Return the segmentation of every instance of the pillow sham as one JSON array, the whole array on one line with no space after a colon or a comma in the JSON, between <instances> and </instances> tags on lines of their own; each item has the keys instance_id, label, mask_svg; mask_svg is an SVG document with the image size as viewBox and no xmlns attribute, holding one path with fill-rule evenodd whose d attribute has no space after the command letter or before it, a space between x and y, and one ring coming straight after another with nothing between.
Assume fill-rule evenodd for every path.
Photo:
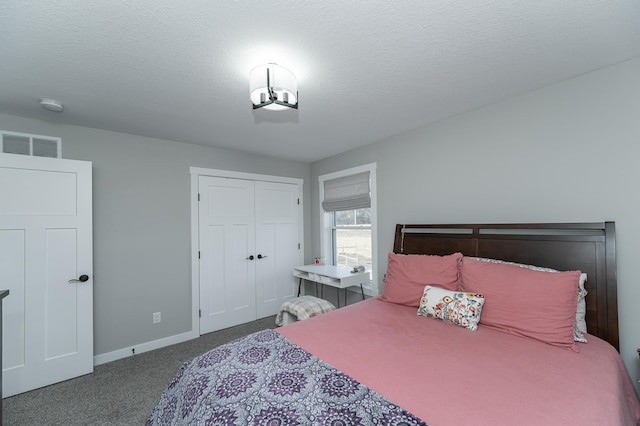
<instances>
[{"instance_id":1,"label":"pillow sham","mask_svg":"<svg viewBox=\"0 0 640 426\"><path fill-rule=\"evenodd\" d=\"M583 343L587 343L587 340L583 333L587 333L586 316L586 296L588 293L585 288L585 284L587 280L587 273L580 273L579 283L578 298L574 328L574 341ZM535 270L549 272L561 272L555 269L542 267L532 265L524 264L495 259L476 257L470 257L471 259L486 262L507 264Z\"/></svg>"},{"instance_id":2,"label":"pillow sham","mask_svg":"<svg viewBox=\"0 0 640 426\"><path fill-rule=\"evenodd\" d=\"M459 263L462 256L461 252L445 256L427 255L408 255L388 253L388 267L380 300L415 307L419 306L423 290L426 284L436 285L449 290L458 290Z\"/></svg>"},{"instance_id":3,"label":"pillow sham","mask_svg":"<svg viewBox=\"0 0 640 426\"><path fill-rule=\"evenodd\" d=\"M481 313L485 300L483 295L447 290L429 285L424 288L419 308L417 312L419 316L429 317L439 319L467 329L472 331L476 331L481 317Z\"/></svg>"},{"instance_id":4,"label":"pillow sham","mask_svg":"<svg viewBox=\"0 0 640 426\"><path fill-rule=\"evenodd\" d=\"M553 272L539 271L507 264L480 261L469 258L462 258L460 291L483 294L486 298L480 323L492 328L511 334L533 338L552 345L578 352L573 337L577 300L578 282L581 271Z\"/></svg>"}]
</instances>

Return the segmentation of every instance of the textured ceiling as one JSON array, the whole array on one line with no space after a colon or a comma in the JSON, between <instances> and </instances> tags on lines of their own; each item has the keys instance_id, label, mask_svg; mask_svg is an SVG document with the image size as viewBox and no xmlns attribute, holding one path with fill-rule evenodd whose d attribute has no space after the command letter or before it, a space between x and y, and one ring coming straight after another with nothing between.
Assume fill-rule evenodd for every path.
<instances>
[{"instance_id":1,"label":"textured ceiling","mask_svg":"<svg viewBox=\"0 0 640 426\"><path fill-rule=\"evenodd\" d=\"M0 11L0 112L4 113L159 138L227 148L301 161L315 161L452 115L617 63L640 55L640 0L441 1L425 0L320 1L282 1L68 0L48 1L2 0ZM272 61L291 69L298 78L300 110L279 112L252 110L248 93L248 74L252 67ZM52 97L64 103L66 109L61 115L40 109L37 101L42 97Z\"/></svg>"}]
</instances>

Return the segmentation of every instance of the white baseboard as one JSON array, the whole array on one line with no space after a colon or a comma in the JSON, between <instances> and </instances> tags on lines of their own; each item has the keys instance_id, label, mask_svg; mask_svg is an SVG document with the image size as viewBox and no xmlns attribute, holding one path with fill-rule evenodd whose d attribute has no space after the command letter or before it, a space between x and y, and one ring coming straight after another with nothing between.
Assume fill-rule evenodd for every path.
<instances>
[{"instance_id":1,"label":"white baseboard","mask_svg":"<svg viewBox=\"0 0 640 426\"><path fill-rule=\"evenodd\" d=\"M132 346L107 353L94 356L94 366L100 365L149 351L180 343L199 337L198 333L190 332L180 334Z\"/></svg>"}]
</instances>

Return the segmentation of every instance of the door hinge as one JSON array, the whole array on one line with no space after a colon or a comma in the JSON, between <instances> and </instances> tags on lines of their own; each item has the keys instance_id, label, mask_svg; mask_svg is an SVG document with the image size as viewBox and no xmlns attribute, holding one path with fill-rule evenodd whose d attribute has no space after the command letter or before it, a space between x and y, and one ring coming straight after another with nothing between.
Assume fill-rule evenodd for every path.
<instances>
[{"instance_id":1,"label":"door hinge","mask_svg":"<svg viewBox=\"0 0 640 426\"><path fill-rule=\"evenodd\" d=\"M201 319L201 309L199 309L199 316Z\"/></svg>"},{"instance_id":2,"label":"door hinge","mask_svg":"<svg viewBox=\"0 0 640 426\"><path fill-rule=\"evenodd\" d=\"M300 242L299 244L298 242L298 248L300 251L301 246Z\"/></svg>"},{"instance_id":3,"label":"door hinge","mask_svg":"<svg viewBox=\"0 0 640 426\"><path fill-rule=\"evenodd\" d=\"M198 255L199 260L201 257L201 253L199 250Z\"/></svg>"},{"instance_id":4,"label":"door hinge","mask_svg":"<svg viewBox=\"0 0 640 426\"><path fill-rule=\"evenodd\" d=\"M198 201L200 201L200 193L198 193Z\"/></svg>"},{"instance_id":5,"label":"door hinge","mask_svg":"<svg viewBox=\"0 0 640 426\"><path fill-rule=\"evenodd\" d=\"M297 204L300 205L300 200L299 197L297 200Z\"/></svg>"}]
</instances>

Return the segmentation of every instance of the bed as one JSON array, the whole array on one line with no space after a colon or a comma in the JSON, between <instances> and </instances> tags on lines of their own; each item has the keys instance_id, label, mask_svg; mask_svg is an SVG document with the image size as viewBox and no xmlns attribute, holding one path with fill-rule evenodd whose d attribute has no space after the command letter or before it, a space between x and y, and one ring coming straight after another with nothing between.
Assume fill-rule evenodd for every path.
<instances>
[{"instance_id":1,"label":"bed","mask_svg":"<svg viewBox=\"0 0 640 426\"><path fill-rule=\"evenodd\" d=\"M258 332L212 350L183 365L169 385L148 420L148 424L244 424L420 425L509 424L527 425L554 424L635 425L640 418L640 402L619 353L615 257L615 224L606 223L455 225L397 225L383 295L274 330Z\"/></svg>"}]
</instances>

